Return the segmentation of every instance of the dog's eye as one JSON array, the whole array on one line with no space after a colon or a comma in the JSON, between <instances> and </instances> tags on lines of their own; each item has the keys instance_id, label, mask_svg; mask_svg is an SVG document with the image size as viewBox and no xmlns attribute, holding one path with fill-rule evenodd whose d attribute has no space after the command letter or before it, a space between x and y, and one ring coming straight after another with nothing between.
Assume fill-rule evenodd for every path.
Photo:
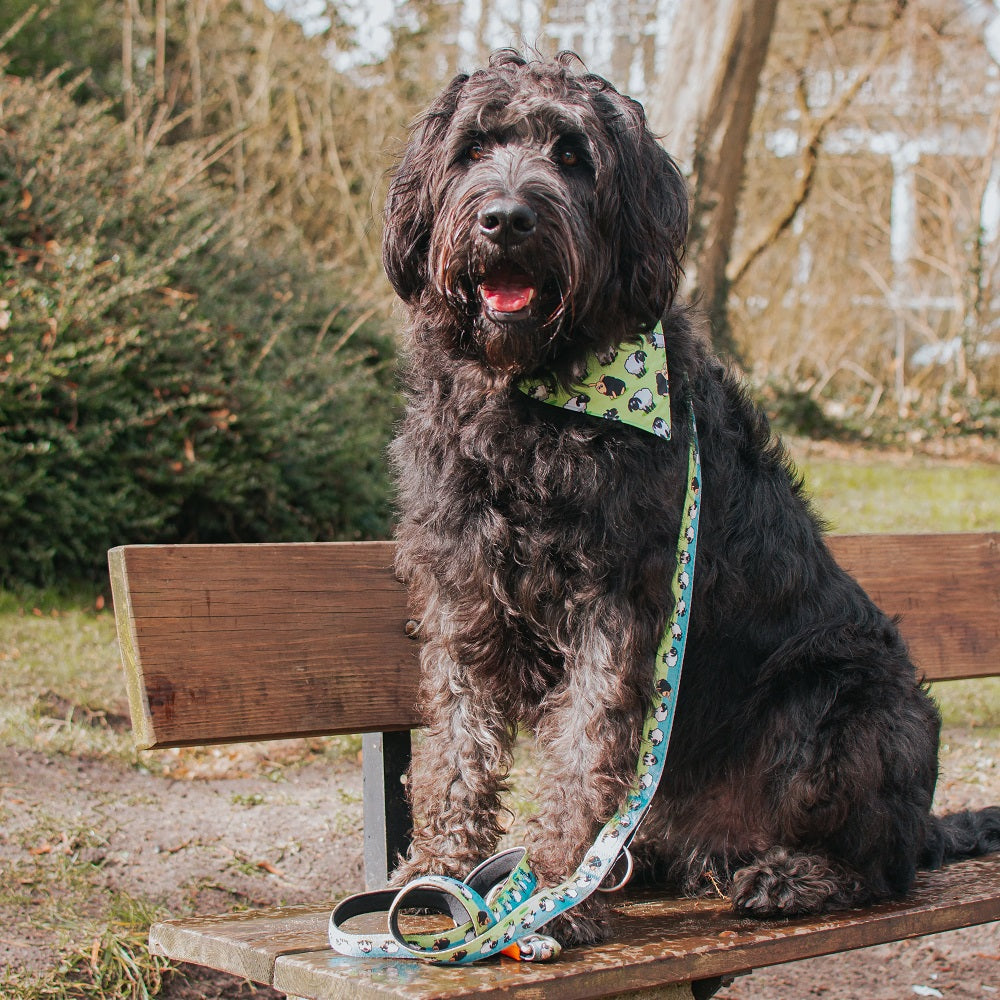
<instances>
[{"instance_id":1,"label":"dog's eye","mask_svg":"<svg viewBox=\"0 0 1000 1000\"><path fill-rule=\"evenodd\" d=\"M557 151L556 158L560 166L567 167L576 167L581 161L580 155L574 148L566 146L561 148Z\"/></svg>"},{"instance_id":2,"label":"dog's eye","mask_svg":"<svg viewBox=\"0 0 1000 1000\"><path fill-rule=\"evenodd\" d=\"M477 162L483 159L485 155L485 151L481 143L477 142L472 142L466 149L466 156L469 161Z\"/></svg>"}]
</instances>

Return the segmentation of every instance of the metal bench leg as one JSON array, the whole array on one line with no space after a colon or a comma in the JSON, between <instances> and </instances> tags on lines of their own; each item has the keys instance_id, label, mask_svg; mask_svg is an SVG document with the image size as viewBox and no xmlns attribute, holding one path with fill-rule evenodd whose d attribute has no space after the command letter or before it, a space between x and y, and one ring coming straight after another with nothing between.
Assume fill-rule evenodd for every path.
<instances>
[{"instance_id":1,"label":"metal bench leg","mask_svg":"<svg viewBox=\"0 0 1000 1000\"><path fill-rule=\"evenodd\" d=\"M364 859L366 887L371 890L384 887L399 855L405 854L410 842L412 822L403 780L410 763L411 737L410 731L363 734L363 759Z\"/></svg>"},{"instance_id":2,"label":"metal bench leg","mask_svg":"<svg viewBox=\"0 0 1000 1000\"><path fill-rule=\"evenodd\" d=\"M724 987L732 984L734 976L717 977L691 982L644 989L616 994L608 1000L708 1000Z\"/></svg>"}]
</instances>

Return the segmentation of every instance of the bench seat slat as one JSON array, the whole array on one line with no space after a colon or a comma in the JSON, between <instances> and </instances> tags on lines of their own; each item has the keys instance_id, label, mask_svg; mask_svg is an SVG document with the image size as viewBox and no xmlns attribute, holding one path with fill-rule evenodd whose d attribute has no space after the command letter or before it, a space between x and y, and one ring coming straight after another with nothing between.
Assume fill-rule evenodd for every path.
<instances>
[{"instance_id":1,"label":"bench seat slat","mask_svg":"<svg viewBox=\"0 0 1000 1000\"><path fill-rule=\"evenodd\" d=\"M152 925L149 937L150 951L176 960L215 968L260 983L271 984L276 956L304 950L313 951L326 946L326 924L332 907L320 904L245 911L215 916L205 916L166 921Z\"/></svg>"},{"instance_id":2,"label":"bench seat slat","mask_svg":"<svg viewBox=\"0 0 1000 1000\"><path fill-rule=\"evenodd\" d=\"M153 926L150 939L153 950L177 960L196 962L272 985L282 992L306 998L331 998L440 1000L472 994L482 1000L543 995L551 1000L575 1000L741 972L746 970L1000 919L1000 854L918 874L916 886L908 899L857 911L796 920L760 922L733 916L724 900L663 899L639 894L624 899L616 908L612 942L596 948L567 950L559 961L543 965L525 965L503 959L455 970L413 963L342 958L326 948L325 937L330 905L289 908L162 923Z\"/></svg>"},{"instance_id":3,"label":"bench seat slat","mask_svg":"<svg viewBox=\"0 0 1000 1000\"><path fill-rule=\"evenodd\" d=\"M124 546L109 553L113 595L135 733L142 748L259 740L291 736L401 730L417 726L417 646L403 631L408 614L405 590L392 576L393 543L362 543ZM829 541L834 554L888 613L902 615L902 628L919 668L929 680L978 676L992 672L1000 657L1000 539L997 533L834 536Z\"/></svg>"}]
</instances>

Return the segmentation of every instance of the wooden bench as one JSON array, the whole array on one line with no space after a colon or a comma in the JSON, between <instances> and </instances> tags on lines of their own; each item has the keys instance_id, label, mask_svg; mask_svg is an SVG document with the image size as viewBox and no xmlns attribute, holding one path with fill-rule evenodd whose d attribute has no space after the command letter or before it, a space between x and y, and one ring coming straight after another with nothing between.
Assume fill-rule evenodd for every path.
<instances>
[{"instance_id":1,"label":"wooden bench","mask_svg":"<svg viewBox=\"0 0 1000 1000\"><path fill-rule=\"evenodd\" d=\"M418 726L416 644L406 635L407 597L391 571L393 543L125 546L109 552L115 610L135 734L141 748L158 748L327 734L363 733L366 881L380 886L406 838L409 821L400 780L408 762L410 730ZM907 900L818 918L763 922L735 918L724 901L675 899L653 894L625 894L615 908L615 935L604 947L568 950L558 962L529 966L504 959L458 969L412 963L341 958L326 946L326 926L332 903L159 922L150 929L151 949L178 961L202 964L307 998L447 998L460 996L581 998L616 995L701 998L711 996L723 980L751 969L1000 919L1000 854L921 874ZM964 534L840 536L829 540L836 556L888 612L898 614L915 660L929 681L1000 673L1000 533Z\"/></svg>"}]
</instances>

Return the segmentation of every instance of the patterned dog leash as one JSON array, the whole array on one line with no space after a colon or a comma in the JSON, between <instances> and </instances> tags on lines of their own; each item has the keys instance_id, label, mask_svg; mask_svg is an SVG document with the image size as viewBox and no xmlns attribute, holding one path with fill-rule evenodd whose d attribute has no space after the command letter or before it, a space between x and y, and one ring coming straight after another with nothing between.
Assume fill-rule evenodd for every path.
<instances>
[{"instance_id":1,"label":"patterned dog leash","mask_svg":"<svg viewBox=\"0 0 1000 1000\"><path fill-rule=\"evenodd\" d=\"M623 887L632 873L632 860L628 848L650 804L662 775L671 733L687 636L697 541L701 472L693 407L689 411L691 436L686 493L677 550L677 566L672 585L673 609L657 651L648 713L645 719L635 780L622 806L604 826L574 873L559 885L539 890L525 847L516 847L496 854L477 866L464 880L432 875L417 878L401 889L360 893L344 899L330 915L329 934L330 947L344 955L368 958L416 959L443 964L467 964L502 952L524 961L544 961L558 956L561 946L552 938L537 932L549 921L573 908L598 890L611 892ZM553 385L523 382L519 389L530 397L565 409L629 423L665 438L670 438L669 388L662 331L658 324L650 337L650 349L593 360L587 374L568 392ZM450 917L455 926L446 930L420 934L401 931L398 918L408 909L429 910ZM356 917L376 913L387 914L387 933L350 933L343 926ZM625 874L611 886L604 885L624 857Z\"/></svg>"}]
</instances>

